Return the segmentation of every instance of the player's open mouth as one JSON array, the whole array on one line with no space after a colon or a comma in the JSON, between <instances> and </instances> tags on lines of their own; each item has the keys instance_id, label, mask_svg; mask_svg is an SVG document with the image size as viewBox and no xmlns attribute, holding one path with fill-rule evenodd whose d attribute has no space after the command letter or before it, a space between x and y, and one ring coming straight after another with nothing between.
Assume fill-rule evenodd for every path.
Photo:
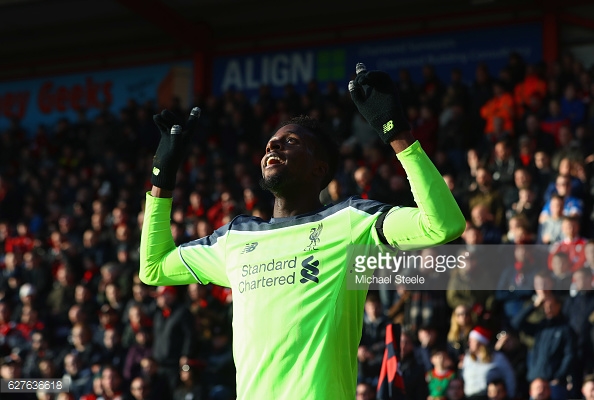
<instances>
[{"instance_id":1,"label":"player's open mouth","mask_svg":"<svg viewBox=\"0 0 594 400\"><path fill-rule=\"evenodd\" d=\"M279 157L275 155L272 155L268 156L265 162L265 166L268 167L281 164L284 164L284 161Z\"/></svg>"}]
</instances>

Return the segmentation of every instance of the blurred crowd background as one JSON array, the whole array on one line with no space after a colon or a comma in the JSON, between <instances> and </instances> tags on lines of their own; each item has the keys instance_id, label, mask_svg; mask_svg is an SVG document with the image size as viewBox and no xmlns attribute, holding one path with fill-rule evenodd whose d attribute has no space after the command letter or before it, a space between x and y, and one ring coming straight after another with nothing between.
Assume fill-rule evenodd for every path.
<instances>
[{"instance_id":1,"label":"blurred crowd background","mask_svg":"<svg viewBox=\"0 0 594 400\"><path fill-rule=\"evenodd\" d=\"M441 81L429 64L422 69L423 81L412 82L409 71L403 69L395 81L414 133L443 176L468 220L460 245L500 244L510 250L501 258L498 290L478 291L469 284L471 276L488 276L477 253L471 268L451 274L447 287L434 290L399 289L370 293L366 302L359 358L358 399L374 399L384 349L386 324L401 323L400 364L408 399L529 399L566 399L594 393L594 319L593 163L594 159L594 72L567 54L553 64L527 65L519 55L510 53L507 67L496 72L479 63L472 81L464 81L460 71L452 69L449 81ZM81 109L76 120L61 119L55 126L39 126L36 132L25 132L16 118L0 136L0 366L1 378L65 378L71 382L69 394L37 393L32 399L235 399L235 373L232 354L232 294L230 289L214 286L148 287L138 280L138 251L145 193L149 190L152 159L160 137L151 117L161 111L162 105L130 103L115 113L106 103L101 113L91 121ZM251 103L242 92L228 92L222 97L197 98L194 104L203 108L199 131L178 174L173 203L171 229L176 245L203 237L241 213L270 219L273 197L259 189L260 161L266 142L283 120L302 114L317 118L340 145L341 159L337 176L321 195L322 203L337 202L354 195L396 205L415 206L405 174L390 148L384 145L353 105L344 81L319 87L313 80L304 93L286 85L283 98L273 98L268 87L262 85L257 101ZM189 114L175 98L168 107L184 122ZM548 247L547 258L531 254L537 244Z\"/></svg>"}]
</instances>

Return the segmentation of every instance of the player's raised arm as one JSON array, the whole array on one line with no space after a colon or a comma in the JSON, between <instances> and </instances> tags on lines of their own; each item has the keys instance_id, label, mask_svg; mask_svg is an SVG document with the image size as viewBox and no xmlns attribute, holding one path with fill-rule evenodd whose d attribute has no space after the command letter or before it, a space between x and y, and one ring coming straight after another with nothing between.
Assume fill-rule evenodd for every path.
<instances>
[{"instance_id":1,"label":"player's raised arm","mask_svg":"<svg viewBox=\"0 0 594 400\"><path fill-rule=\"evenodd\" d=\"M410 207L395 208L389 211L385 217L379 235L389 244L402 249L411 249L427 247L445 243L455 239L461 235L465 227L465 220L459 207L439 172L415 139L403 112L399 98L391 78L387 73L380 71L367 71L363 64L357 64L357 75L354 81L349 82L349 91L354 102L361 113L380 136L383 142L390 145L394 150L405 171L410 182L411 189L418 208Z\"/></svg>"},{"instance_id":2,"label":"player's raised arm","mask_svg":"<svg viewBox=\"0 0 594 400\"><path fill-rule=\"evenodd\" d=\"M151 285L174 285L195 283L196 279L180 258L173 239L170 228L170 219L172 203L172 192L174 188L177 171L184 157L200 114L200 109L196 107L192 111L184 130L176 123L174 114L166 110L152 117L161 132L160 142L153 160L153 166L151 178L152 188L151 193L146 195L145 213L141 236L140 251L140 266L139 277L142 282Z\"/></svg>"}]
</instances>

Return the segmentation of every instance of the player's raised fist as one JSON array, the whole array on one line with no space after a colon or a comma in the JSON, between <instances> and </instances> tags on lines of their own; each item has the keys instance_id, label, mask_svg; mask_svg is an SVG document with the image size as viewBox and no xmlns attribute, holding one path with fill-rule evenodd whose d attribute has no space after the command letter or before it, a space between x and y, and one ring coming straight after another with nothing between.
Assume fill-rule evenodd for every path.
<instances>
[{"instance_id":1,"label":"player's raised fist","mask_svg":"<svg viewBox=\"0 0 594 400\"><path fill-rule=\"evenodd\" d=\"M382 71L368 71L363 63L357 63L356 68L357 75L354 80L349 82L348 88L352 98L359 111L376 131L384 142L388 143L394 139L399 133L410 130L410 127L405 116L394 84L390 76L386 73Z\"/></svg>"},{"instance_id":2,"label":"player's raised fist","mask_svg":"<svg viewBox=\"0 0 594 400\"><path fill-rule=\"evenodd\" d=\"M186 153L191 137L196 129L197 121L201 112L200 108L194 106L186 123L184 128L178 122L174 114L168 110L164 110L159 114L154 115L153 119L160 131L161 137L158 147L153 160L153 166L151 178L151 183L155 186L169 190L173 190L175 186L175 177L180 164Z\"/></svg>"}]
</instances>

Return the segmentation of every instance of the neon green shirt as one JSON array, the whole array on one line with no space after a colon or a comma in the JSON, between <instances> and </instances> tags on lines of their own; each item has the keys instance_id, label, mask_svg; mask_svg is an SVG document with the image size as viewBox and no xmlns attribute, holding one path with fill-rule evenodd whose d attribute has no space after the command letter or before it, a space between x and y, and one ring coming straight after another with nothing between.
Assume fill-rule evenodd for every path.
<instances>
[{"instance_id":1,"label":"neon green shirt","mask_svg":"<svg viewBox=\"0 0 594 400\"><path fill-rule=\"evenodd\" d=\"M238 399L353 399L355 395L357 368L357 350L361 335L365 290L347 290L346 283L353 255L348 252L349 245L368 246L370 250L383 243L399 248L412 249L445 243L460 235L465 225L464 218L440 175L416 141L398 156L409 177L418 208L397 208L374 201L353 198L310 214L264 221L254 217L240 216L207 237L175 247L170 232L171 199L147 197L141 244L140 280L150 285L172 285L209 282L233 288L233 350L237 373Z\"/></svg>"}]
</instances>

